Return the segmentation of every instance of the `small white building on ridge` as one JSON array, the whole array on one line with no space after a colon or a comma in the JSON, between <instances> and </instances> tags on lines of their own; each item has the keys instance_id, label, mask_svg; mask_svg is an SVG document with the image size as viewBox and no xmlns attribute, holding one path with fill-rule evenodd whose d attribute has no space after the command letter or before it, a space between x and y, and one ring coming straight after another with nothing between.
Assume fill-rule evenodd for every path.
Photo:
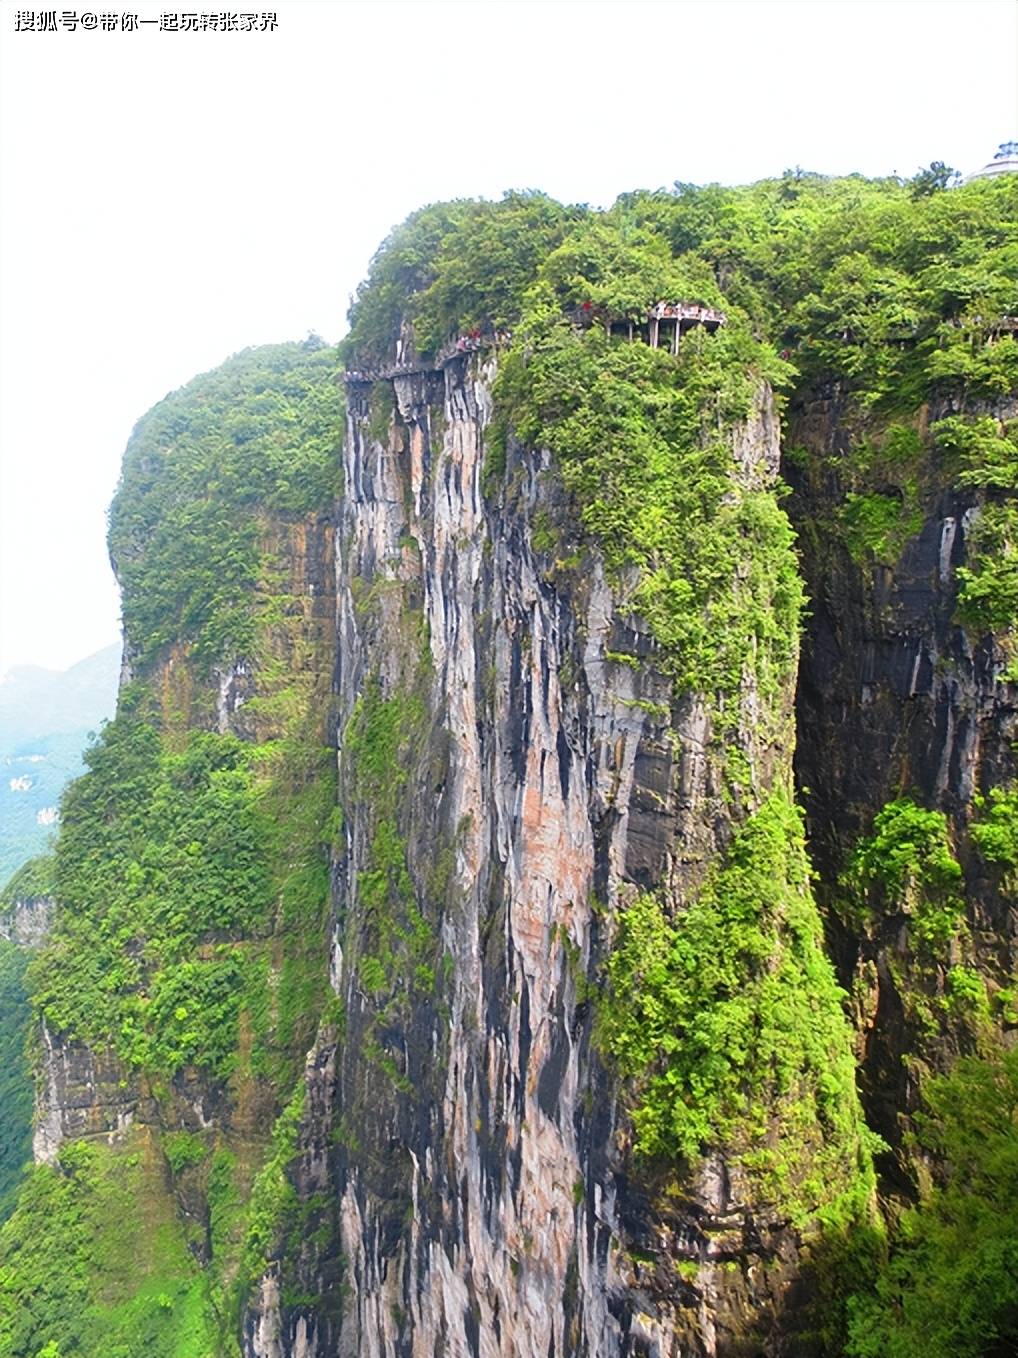
<instances>
[{"instance_id":1,"label":"small white building on ridge","mask_svg":"<svg viewBox=\"0 0 1018 1358\"><path fill-rule=\"evenodd\" d=\"M968 183L978 179L989 178L1008 173L1018 173L1018 141L1010 141L1001 144L993 159L980 169L966 176L962 182Z\"/></svg>"}]
</instances>

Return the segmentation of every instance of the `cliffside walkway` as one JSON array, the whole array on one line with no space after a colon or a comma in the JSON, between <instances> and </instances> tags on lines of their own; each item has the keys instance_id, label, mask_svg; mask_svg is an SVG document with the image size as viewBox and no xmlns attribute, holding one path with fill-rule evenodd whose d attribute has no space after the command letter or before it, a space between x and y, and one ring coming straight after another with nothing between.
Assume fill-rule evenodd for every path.
<instances>
[{"instance_id":1,"label":"cliffside walkway","mask_svg":"<svg viewBox=\"0 0 1018 1358\"><path fill-rule=\"evenodd\" d=\"M510 332L497 332L489 335L469 335L461 336L441 347L430 361L421 361L345 371L342 378L348 383L370 383L378 380L440 372L452 361L465 355L508 342L511 338Z\"/></svg>"},{"instance_id":2,"label":"cliffside walkway","mask_svg":"<svg viewBox=\"0 0 1018 1358\"><path fill-rule=\"evenodd\" d=\"M694 303L661 301L648 309L646 322L613 319L602 310L588 303L575 309L571 317L574 325L585 328L597 323L603 325L607 335L627 338L630 342L641 341L655 348L667 346L677 354L682 335L695 326L702 326L712 333L727 322L727 315L720 310ZM477 351L506 344L512 339L509 331L464 334L442 346L432 359L345 371L342 379L349 384L368 384L379 380L438 373L456 359Z\"/></svg>"},{"instance_id":3,"label":"cliffside walkway","mask_svg":"<svg viewBox=\"0 0 1018 1358\"><path fill-rule=\"evenodd\" d=\"M702 327L711 333L727 323L727 316L723 311L698 303L660 301L648 309L646 320L641 322L614 318L588 303L576 309L573 314L574 324L587 327L597 324L603 325L606 334L648 344L652 348L667 347L677 355L682 336L695 327Z\"/></svg>"}]
</instances>

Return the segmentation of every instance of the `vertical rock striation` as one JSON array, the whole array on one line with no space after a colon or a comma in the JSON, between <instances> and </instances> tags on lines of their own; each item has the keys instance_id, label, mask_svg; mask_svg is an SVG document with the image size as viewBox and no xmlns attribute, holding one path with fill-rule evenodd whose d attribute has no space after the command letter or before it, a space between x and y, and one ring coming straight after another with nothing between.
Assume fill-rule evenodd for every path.
<instances>
[{"instance_id":1,"label":"vertical rock striation","mask_svg":"<svg viewBox=\"0 0 1018 1358\"><path fill-rule=\"evenodd\" d=\"M494 363L463 358L438 373L393 378L392 416L384 432L362 386L351 400L337 559L339 720L345 848L336 866L333 982L343 1009L341 1042L330 1028L310 1058L296 1184L325 1240L282 1266L295 1292L319 1302L287 1305L272 1268L244 1328L250 1358L284 1355L721 1354L779 1307L800 1240L720 1150L669 1199L660 1173L634 1177L627 1111L597 1049L592 1001L619 908L645 888L688 899L732 837L736 816L703 700L674 701L671 681L655 666L656 643L609 585L597 551L579 547L576 524L547 457L510 442L504 490L496 500L481 494ZM761 722L761 696L746 685L735 739L752 771L751 804L789 781L788 750L760 732L789 729L790 685ZM764 391L734 445L741 478L756 488L777 475L777 427ZM382 781L365 792L360 767L396 725ZM399 875L406 862L399 919L380 922L395 898L378 894L379 872ZM379 865L378 825L391 819L398 866ZM534 540L545 523L555 524L555 547ZM364 693L386 722L365 718Z\"/></svg>"},{"instance_id":2,"label":"vertical rock striation","mask_svg":"<svg viewBox=\"0 0 1018 1358\"><path fill-rule=\"evenodd\" d=\"M902 1138L927 1071L948 1069L955 1056L974 1047L983 1020L951 998L951 971L965 965L977 974L991 1001L1018 975L1018 919L1004 873L979 855L968 836L981 794L1012 785L1017 775L1018 687L1008 676L1006 637L966 625L959 609L959 568L970 564L970 538L986 495L955 484L950 466L930 455L929 427L958 412L958 402L943 401L924 406L915 419L926 446L919 467L922 500L914 529L898 551L851 554L839 515L858 450L884 433L834 388L827 396L800 401L792 414L787 442L807 450L809 468L787 467L795 492L792 512L801 532L803 568L812 603L802 650L797 719L797 775L805 793L811 844L840 978L854 996L861 1084L868 1120L892 1149L880 1162L890 1188L910 1196L924 1171L913 1163ZM847 907L845 878L855 847L882 806L904 796L946 815L961 866L962 931L935 955L923 956L908 909L894 908L865 923ZM1013 399L962 405L967 420L991 417L1000 427L1018 413Z\"/></svg>"}]
</instances>

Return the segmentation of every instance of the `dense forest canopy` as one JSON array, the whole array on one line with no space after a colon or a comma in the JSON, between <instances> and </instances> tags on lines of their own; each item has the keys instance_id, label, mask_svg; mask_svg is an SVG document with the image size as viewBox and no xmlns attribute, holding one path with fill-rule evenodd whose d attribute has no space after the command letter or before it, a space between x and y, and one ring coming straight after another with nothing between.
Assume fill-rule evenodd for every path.
<instances>
[{"instance_id":1,"label":"dense forest canopy","mask_svg":"<svg viewBox=\"0 0 1018 1358\"><path fill-rule=\"evenodd\" d=\"M858 551L887 555L915 529L924 487L947 474L987 497L959 595L960 616L975 629L1008 631L1018 618L1018 430L978 414L979 403L1005 398L1018 387L1018 177L1007 175L945 190L943 176L921 172L913 181L837 179L796 171L747 187L676 185L674 191L626 193L607 211L558 204L539 193L509 193L499 202L460 201L423 208L394 231L380 249L350 312L350 331L341 348L351 367L392 359L403 322L411 320L419 351L433 354L448 338L480 328L514 335L498 381L498 418L526 442L551 448L610 564L639 564L643 574L634 600L673 654L679 681L729 689L749 645L766 684L788 666L802 600L782 522L769 497L748 495L726 506L727 453L707 436L748 414L752 392L762 378L787 397L830 388L869 414L875 434L838 472L846 486L842 529ZM711 339L692 331L674 363L666 354L606 341L600 326L576 329L572 311L587 303L599 317L638 320L663 299L723 306L728 324ZM753 602L731 597L730 570L744 534L756 539ZM917 412L930 401L943 411L925 444L917 433Z\"/></svg>"},{"instance_id":2,"label":"dense forest canopy","mask_svg":"<svg viewBox=\"0 0 1018 1358\"><path fill-rule=\"evenodd\" d=\"M444 339L477 326L514 327L543 305L591 302L620 317L638 318L653 302L666 299L720 303L758 338L787 350L800 376L841 377L866 404L909 410L934 391L984 397L1012 392L1018 375L1014 342L984 344L995 323L1018 312L1018 241L1015 234L1015 177L974 181L960 188L931 193L926 181L831 179L798 171L748 187L678 185L674 191L625 193L608 212L560 205L539 194L508 194L499 202L457 202L424 208L395 230L379 250L351 311L344 352L362 359L388 355L405 316L413 320L421 351L434 351Z\"/></svg>"}]
</instances>

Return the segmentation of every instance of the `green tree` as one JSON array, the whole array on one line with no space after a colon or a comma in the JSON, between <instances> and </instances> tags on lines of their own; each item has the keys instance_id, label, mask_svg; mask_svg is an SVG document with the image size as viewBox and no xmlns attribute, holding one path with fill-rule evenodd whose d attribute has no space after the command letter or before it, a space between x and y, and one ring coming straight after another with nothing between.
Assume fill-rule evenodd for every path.
<instances>
[{"instance_id":1,"label":"green tree","mask_svg":"<svg viewBox=\"0 0 1018 1358\"><path fill-rule=\"evenodd\" d=\"M958 182L960 178L959 172L941 161L932 161L928 167L919 169L909 182L910 191L913 198L921 198L943 190Z\"/></svg>"},{"instance_id":2,"label":"green tree","mask_svg":"<svg viewBox=\"0 0 1018 1358\"><path fill-rule=\"evenodd\" d=\"M1018 1349L1018 1222L1013 1207L1018 1198L1018 1048L960 1060L950 1074L928 1082L925 1093L926 1111L919 1121L918 1145L943 1163L942 1181L903 1216L872 1294L854 1298L847 1351L854 1358L921 1358L949 1354L953 1358L1004 1358Z\"/></svg>"}]
</instances>

